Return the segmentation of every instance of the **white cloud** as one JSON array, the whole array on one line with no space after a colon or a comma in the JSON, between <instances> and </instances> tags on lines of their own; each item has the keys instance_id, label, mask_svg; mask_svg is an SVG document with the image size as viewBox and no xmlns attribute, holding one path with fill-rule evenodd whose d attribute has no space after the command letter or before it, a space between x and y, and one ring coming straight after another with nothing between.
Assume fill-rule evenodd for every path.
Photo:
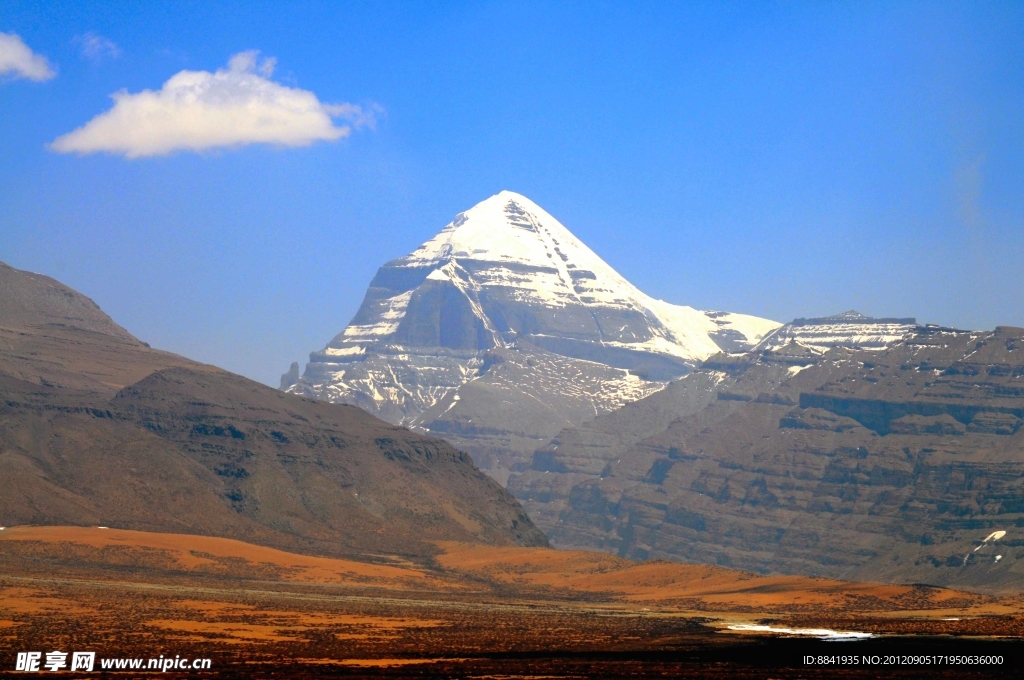
<instances>
[{"instance_id":1,"label":"white cloud","mask_svg":"<svg viewBox=\"0 0 1024 680\"><path fill-rule=\"evenodd\" d=\"M317 141L333 141L349 136L353 127L372 126L378 107L363 108L352 104L324 104L310 91L285 86L270 80L275 63L271 58L258 63L258 51L234 54L226 68L212 73L205 71L182 71L172 76L159 91L145 90L134 95L123 90L112 95L114 106L79 128L57 138L50 146L57 152L84 154L106 152L133 158L161 155L183 150L196 152L219 147L239 147L250 144L263 143L287 147L307 146ZM340 118L350 124L336 126L332 118Z\"/></svg>"},{"instance_id":2,"label":"white cloud","mask_svg":"<svg viewBox=\"0 0 1024 680\"><path fill-rule=\"evenodd\" d=\"M114 42L103 36L90 31L81 36L77 36L73 41L79 45L82 56L92 61L97 62L101 61L107 58L115 59L121 55L121 50Z\"/></svg>"},{"instance_id":3,"label":"white cloud","mask_svg":"<svg viewBox=\"0 0 1024 680\"><path fill-rule=\"evenodd\" d=\"M0 77L26 78L35 81L44 81L52 78L56 75L46 58L33 52L22 40L17 34L0 32Z\"/></svg>"}]
</instances>

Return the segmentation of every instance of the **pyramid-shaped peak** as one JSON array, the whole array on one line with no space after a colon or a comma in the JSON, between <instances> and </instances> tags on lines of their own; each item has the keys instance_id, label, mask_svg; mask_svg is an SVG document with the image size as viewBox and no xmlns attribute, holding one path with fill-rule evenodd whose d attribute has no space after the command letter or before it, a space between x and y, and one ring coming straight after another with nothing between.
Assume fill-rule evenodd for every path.
<instances>
[{"instance_id":1,"label":"pyramid-shaped peak","mask_svg":"<svg viewBox=\"0 0 1024 680\"><path fill-rule=\"evenodd\" d=\"M466 407L453 392L474 381L506 380L490 372L490 351L511 366L535 366L523 357L544 356L553 375L552 389L588 414L648 393L724 347L740 350L753 346L781 324L765 319L721 312L709 313L651 298L628 282L544 209L522 194L505 190L491 196L459 214L412 253L386 263L377 272L355 317L321 352L314 352L303 376L286 389L299 394L356 404L398 422L415 424L443 413L461 413ZM522 414L547 403L533 394L502 403L523 405ZM583 376L594 376L593 390L577 382Z\"/></svg>"},{"instance_id":2,"label":"pyramid-shaped peak","mask_svg":"<svg viewBox=\"0 0 1024 680\"><path fill-rule=\"evenodd\" d=\"M398 330L400 322L413 300L444 290L467 301L468 314L480 320L476 345L512 343L526 335L542 338L567 336L566 343L595 342L600 346L671 356L688 363L705 358L722 349L718 342L748 348L780 325L769 320L728 313L706 314L696 309L653 299L636 288L543 208L522 194L505 190L460 213L439 232L407 256L388 262L372 283L374 296L393 290L386 302L374 297L370 306L356 315L358 321L332 342L348 352L354 343L380 342L382 337ZM379 323L368 324L365 320L379 317Z\"/></svg>"},{"instance_id":3,"label":"pyramid-shaped peak","mask_svg":"<svg viewBox=\"0 0 1024 680\"><path fill-rule=\"evenodd\" d=\"M540 206L524 195L520 193L508 190L502 190L475 205L471 210L485 206L499 206L503 207L510 203L515 203L527 209L533 209L540 210Z\"/></svg>"},{"instance_id":4,"label":"pyramid-shaped peak","mask_svg":"<svg viewBox=\"0 0 1024 680\"><path fill-rule=\"evenodd\" d=\"M564 226L537 204L523 194L504 190L478 203L471 208L457 215L448 226L457 229L471 220L481 221L495 227L516 228L528 228L531 222L541 222L565 230Z\"/></svg>"},{"instance_id":5,"label":"pyramid-shaped peak","mask_svg":"<svg viewBox=\"0 0 1024 680\"><path fill-rule=\"evenodd\" d=\"M481 204L490 201L497 201L506 202L511 201L521 203L535 207L539 207L531 199L520 193L508 190L503 190L498 193L481 202Z\"/></svg>"},{"instance_id":6,"label":"pyramid-shaped peak","mask_svg":"<svg viewBox=\"0 0 1024 680\"><path fill-rule=\"evenodd\" d=\"M522 194L506 190L487 198L457 216L436 235L407 256L398 261L403 266L441 266L449 260L464 261L471 260L559 271L567 284L571 281L570 271L583 271L630 297L636 291L626 280L544 209Z\"/></svg>"},{"instance_id":7,"label":"pyramid-shaped peak","mask_svg":"<svg viewBox=\"0 0 1024 680\"><path fill-rule=\"evenodd\" d=\"M563 229L562 225L533 201L520 193L504 190L478 203L471 208L458 214L446 228L456 230L473 221L476 228L488 227L500 229L507 228L521 228L536 231L531 223L539 221L556 224Z\"/></svg>"}]
</instances>

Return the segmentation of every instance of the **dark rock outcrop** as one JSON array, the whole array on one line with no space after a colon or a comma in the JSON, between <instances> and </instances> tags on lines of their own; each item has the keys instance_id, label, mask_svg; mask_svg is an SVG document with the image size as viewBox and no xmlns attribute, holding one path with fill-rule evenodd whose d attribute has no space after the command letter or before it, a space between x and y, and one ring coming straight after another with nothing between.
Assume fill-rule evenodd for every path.
<instances>
[{"instance_id":1,"label":"dark rock outcrop","mask_svg":"<svg viewBox=\"0 0 1024 680\"><path fill-rule=\"evenodd\" d=\"M297 383L300 378L300 371L298 362L293 362L290 367L288 372L282 374L279 389L286 390L293 385Z\"/></svg>"}]
</instances>

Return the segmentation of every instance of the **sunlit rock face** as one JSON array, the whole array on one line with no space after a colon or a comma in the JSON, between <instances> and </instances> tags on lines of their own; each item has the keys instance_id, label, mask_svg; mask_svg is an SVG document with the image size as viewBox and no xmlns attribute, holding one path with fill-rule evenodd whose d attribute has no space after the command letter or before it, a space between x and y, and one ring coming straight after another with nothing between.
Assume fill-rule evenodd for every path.
<instances>
[{"instance_id":1,"label":"sunlit rock face","mask_svg":"<svg viewBox=\"0 0 1024 680\"><path fill-rule=\"evenodd\" d=\"M319 399L358 405L382 418L443 436L472 453L479 465L503 482L511 470L528 468L533 451L560 430L656 392L706 358L723 350L744 351L754 347L781 324L756 317L722 312L706 312L653 299L628 282L553 217L526 197L505 190L460 214L411 254L387 263L377 272L354 319L322 350L313 353L300 380L284 380L288 391Z\"/></svg>"}]
</instances>

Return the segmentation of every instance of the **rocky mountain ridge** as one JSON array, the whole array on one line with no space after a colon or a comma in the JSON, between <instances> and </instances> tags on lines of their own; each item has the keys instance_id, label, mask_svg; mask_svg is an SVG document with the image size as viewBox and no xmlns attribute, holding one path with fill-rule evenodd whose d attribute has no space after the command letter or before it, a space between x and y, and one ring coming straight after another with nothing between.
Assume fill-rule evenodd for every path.
<instances>
[{"instance_id":1,"label":"rocky mountain ridge","mask_svg":"<svg viewBox=\"0 0 1024 680\"><path fill-rule=\"evenodd\" d=\"M1003 327L986 333L917 325L880 347L869 326L907 326L910 319L864 325L846 337L861 337L870 349L843 341L826 351L814 346L834 331L835 318L816 323L796 322L766 340L761 349L744 355L719 355L666 390L578 428L567 429L535 454L531 470L511 477L509 487L556 546L595 548L635 558L661 558L727 565L757 571L966 586L986 590L1012 589L1024 573L1024 504L1024 329Z\"/></svg>"},{"instance_id":2,"label":"rocky mountain ridge","mask_svg":"<svg viewBox=\"0 0 1024 680\"><path fill-rule=\"evenodd\" d=\"M781 385L805 368L817 363L823 354L833 349L882 349L914 333L917 327L915 319L876 319L851 311L829 317L796 320L771 332L750 352L717 354L703 362L700 368L655 394L589 421L578 427L567 428L533 453L531 469L513 474L508 487L522 502L536 522L559 544L574 546L579 539L576 525L563 526L562 511L574 488L605 475L639 442L666 429L678 419L695 416L718 400L733 405L755 399ZM699 417L713 419L716 413L727 413L728 409L712 408ZM746 373L754 365L759 370Z\"/></svg>"}]
</instances>

